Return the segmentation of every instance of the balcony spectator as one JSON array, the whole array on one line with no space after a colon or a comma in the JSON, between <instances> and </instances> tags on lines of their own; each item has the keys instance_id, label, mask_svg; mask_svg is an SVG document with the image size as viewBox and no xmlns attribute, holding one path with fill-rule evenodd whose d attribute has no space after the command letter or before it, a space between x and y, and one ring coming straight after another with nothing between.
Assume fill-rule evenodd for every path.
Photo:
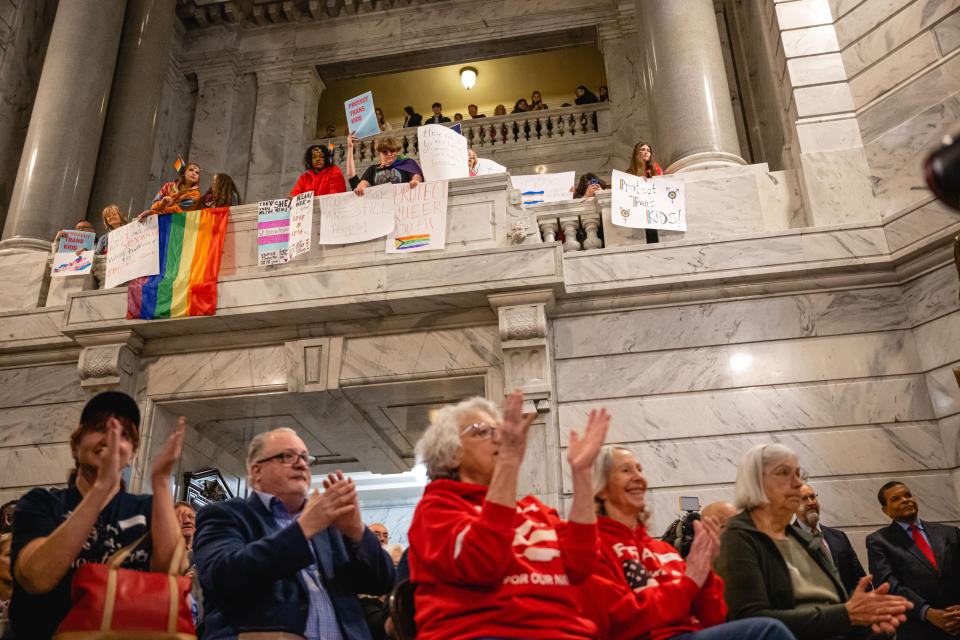
<instances>
[{"instance_id":1,"label":"balcony spectator","mask_svg":"<svg viewBox=\"0 0 960 640\"><path fill-rule=\"evenodd\" d=\"M511 114L523 113L529 111L529 106L527 102L524 98L520 98L522 99L517 100L514 108L511 112Z\"/></svg>"},{"instance_id":2,"label":"balcony spectator","mask_svg":"<svg viewBox=\"0 0 960 640\"><path fill-rule=\"evenodd\" d=\"M599 101L596 95L583 85L579 85L575 90L575 103L578 105L599 103Z\"/></svg>"},{"instance_id":3,"label":"balcony spectator","mask_svg":"<svg viewBox=\"0 0 960 640\"><path fill-rule=\"evenodd\" d=\"M336 135L335 130L335 126L332 124L328 124L326 128L325 134L324 137L327 138L335 137Z\"/></svg>"},{"instance_id":4,"label":"balcony spectator","mask_svg":"<svg viewBox=\"0 0 960 640\"><path fill-rule=\"evenodd\" d=\"M652 148L649 143L641 141L635 145L630 164L625 172L632 175L647 178L664 174L659 164L653 159Z\"/></svg>"},{"instance_id":5,"label":"balcony spectator","mask_svg":"<svg viewBox=\"0 0 960 640\"><path fill-rule=\"evenodd\" d=\"M468 168L470 176L476 176L477 174L478 158L474 149L468 148L467 155L468 153Z\"/></svg>"},{"instance_id":6,"label":"balcony spectator","mask_svg":"<svg viewBox=\"0 0 960 640\"><path fill-rule=\"evenodd\" d=\"M98 237L95 246L95 255L104 255L108 252L109 238L109 233L114 230L123 226L128 222L126 218L121 212L117 205L109 205L102 210L102 218L106 231L103 235Z\"/></svg>"},{"instance_id":7,"label":"balcony spectator","mask_svg":"<svg viewBox=\"0 0 960 640\"><path fill-rule=\"evenodd\" d=\"M88 220L80 220L75 224L74 229L75 231L96 232L93 226ZM57 233L52 243L51 248L53 253L56 253L59 249L60 240L64 234L64 230L57 231ZM81 252L78 248L77 252L78 256ZM4 533L1 530L0 533Z\"/></svg>"},{"instance_id":8,"label":"balcony spectator","mask_svg":"<svg viewBox=\"0 0 960 640\"><path fill-rule=\"evenodd\" d=\"M392 126L389 122L385 121L384 116L382 111L379 107L375 107L375 112L376 118L381 132L394 130Z\"/></svg>"},{"instance_id":9,"label":"balcony spectator","mask_svg":"<svg viewBox=\"0 0 960 640\"><path fill-rule=\"evenodd\" d=\"M421 126L422 121L422 116L414 111L413 106L407 106L403 108L405 114L402 128Z\"/></svg>"},{"instance_id":10,"label":"balcony spectator","mask_svg":"<svg viewBox=\"0 0 960 640\"><path fill-rule=\"evenodd\" d=\"M531 495L517 500L518 477L526 446L528 431L536 415L522 413L523 393L515 392L506 397L502 417L492 402L475 397L433 412L430 425L417 444L418 457L425 463L430 480L416 509L409 533L410 580L416 584L415 605L418 640L489 638L550 638L557 640L596 638L596 626L580 614L573 586L587 579L593 570L597 549L597 533L590 486L591 466L609 426L609 413L592 410L583 438L571 430L568 452L573 491L568 523L562 522L555 511Z\"/></svg>"},{"instance_id":11,"label":"balcony spectator","mask_svg":"<svg viewBox=\"0 0 960 640\"><path fill-rule=\"evenodd\" d=\"M598 90L599 98L599 102L609 102L610 100L608 91L608 87L605 85L601 85Z\"/></svg>"},{"instance_id":12,"label":"balcony spectator","mask_svg":"<svg viewBox=\"0 0 960 640\"><path fill-rule=\"evenodd\" d=\"M576 186L573 190L574 195L574 199L587 198L594 197L597 192L609 188L608 184L603 181L596 175L592 173L587 173L582 175Z\"/></svg>"},{"instance_id":13,"label":"balcony spectator","mask_svg":"<svg viewBox=\"0 0 960 640\"><path fill-rule=\"evenodd\" d=\"M202 208L213 208L237 206L242 204L238 191L232 179L228 174L222 173L218 173L213 176L210 186L201 199L202 204Z\"/></svg>"},{"instance_id":14,"label":"balcony spectator","mask_svg":"<svg viewBox=\"0 0 960 640\"><path fill-rule=\"evenodd\" d=\"M849 598L838 572L821 543L806 532L790 524L801 502L802 473L793 450L781 444L760 444L749 450L738 468L734 492L736 506L745 510L730 519L721 539L721 548L715 564L717 574L723 579L729 618L735 620L760 616L776 618L786 624L799 640L815 640L865 637L869 631L891 633L905 620L905 611L913 606L906 598L889 594L890 586L887 582L868 592L870 576L863 577Z\"/></svg>"},{"instance_id":15,"label":"balcony spectator","mask_svg":"<svg viewBox=\"0 0 960 640\"><path fill-rule=\"evenodd\" d=\"M381 523L374 523L368 527L376 536L382 546L386 546L389 542L389 532L385 525Z\"/></svg>"},{"instance_id":16,"label":"balcony spectator","mask_svg":"<svg viewBox=\"0 0 960 640\"><path fill-rule=\"evenodd\" d=\"M453 122L460 122L464 119L462 114L458 112L459 113L455 113L453 118Z\"/></svg>"},{"instance_id":17,"label":"balcony spectator","mask_svg":"<svg viewBox=\"0 0 960 640\"><path fill-rule=\"evenodd\" d=\"M533 90L531 100L528 111L535 111L548 109L547 105L543 103L541 93L537 90Z\"/></svg>"},{"instance_id":18,"label":"balcony spectator","mask_svg":"<svg viewBox=\"0 0 960 640\"><path fill-rule=\"evenodd\" d=\"M468 105L468 113L471 119L478 118L482 118L487 117L483 114L479 114L477 105L473 104Z\"/></svg>"},{"instance_id":19,"label":"balcony spectator","mask_svg":"<svg viewBox=\"0 0 960 640\"><path fill-rule=\"evenodd\" d=\"M503 104L499 104L495 107L494 116L504 115L507 115L507 113L504 105Z\"/></svg>"},{"instance_id":20,"label":"balcony spectator","mask_svg":"<svg viewBox=\"0 0 960 640\"><path fill-rule=\"evenodd\" d=\"M17 638L43 639L50 637L71 608L71 582L75 568L87 562L102 563L115 552L149 533L124 562L122 568L140 571L167 571L180 537L169 483L174 464L179 458L185 424L183 418L154 458L150 476L153 494L139 495L127 493L123 479L123 470L131 464L139 444L140 411L132 398L120 392L103 392L91 399L82 410L79 424L70 437L70 449L76 466L69 473L67 489L33 489L18 501L12 545L12 563L14 586L10 614L13 631Z\"/></svg>"},{"instance_id":21,"label":"balcony spectator","mask_svg":"<svg viewBox=\"0 0 960 640\"><path fill-rule=\"evenodd\" d=\"M694 522L695 536L686 562L669 543L653 539L647 533L645 526L648 515L645 499L647 482L640 464L630 449L605 445L593 463L592 484L598 517L600 557L592 577L578 589L584 609L597 622L602 639L641 638L653 640L679 639L742 640L793 640L793 636L781 622L766 617L725 623L727 608L723 599L724 584L711 569L711 564L719 549L719 525L712 517Z\"/></svg>"},{"instance_id":22,"label":"balcony spectator","mask_svg":"<svg viewBox=\"0 0 960 640\"><path fill-rule=\"evenodd\" d=\"M351 187L356 195L362 196L367 187L391 183L409 183L411 189L423 180L423 173L416 161L400 153L401 147L397 140L390 138L383 138L378 141L375 148L380 158L380 163L369 167L359 179L356 174L353 150L356 139L355 133L348 136L347 171L347 177Z\"/></svg>"},{"instance_id":23,"label":"balcony spectator","mask_svg":"<svg viewBox=\"0 0 960 640\"><path fill-rule=\"evenodd\" d=\"M433 115L426 120L425 124L439 124L451 122L450 119L442 115L442 104L436 101L432 106Z\"/></svg>"},{"instance_id":24,"label":"balcony spectator","mask_svg":"<svg viewBox=\"0 0 960 640\"><path fill-rule=\"evenodd\" d=\"M306 149L304 156L304 164L306 171L299 178L289 195L290 199L301 193L312 191L317 196L346 192L346 185L343 174L333 162L332 152L328 146L318 145L312 145ZM348 168L351 157L352 153L348 159Z\"/></svg>"},{"instance_id":25,"label":"balcony spectator","mask_svg":"<svg viewBox=\"0 0 960 640\"><path fill-rule=\"evenodd\" d=\"M198 187L201 168L195 163L187 163L178 172L179 176L176 181L165 183L156 196L150 209L141 213L137 218L141 222L151 215L157 215L184 212L194 210L200 203L200 194Z\"/></svg>"}]
</instances>

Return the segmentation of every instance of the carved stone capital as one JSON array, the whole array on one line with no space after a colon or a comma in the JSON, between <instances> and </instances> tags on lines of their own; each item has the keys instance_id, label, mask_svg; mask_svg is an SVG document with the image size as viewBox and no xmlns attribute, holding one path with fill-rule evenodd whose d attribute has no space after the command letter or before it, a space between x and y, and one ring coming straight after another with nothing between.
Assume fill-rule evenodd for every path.
<instances>
[{"instance_id":1,"label":"carved stone capital","mask_svg":"<svg viewBox=\"0 0 960 640\"><path fill-rule=\"evenodd\" d=\"M131 331L126 334L109 334L90 340L77 339L84 345L78 360L78 374L83 389L90 395L109 390L126 392L132 396L136 394L136 380L139 367L139 356L143 343L139 336Z\"/></svg>"}]
</instances>

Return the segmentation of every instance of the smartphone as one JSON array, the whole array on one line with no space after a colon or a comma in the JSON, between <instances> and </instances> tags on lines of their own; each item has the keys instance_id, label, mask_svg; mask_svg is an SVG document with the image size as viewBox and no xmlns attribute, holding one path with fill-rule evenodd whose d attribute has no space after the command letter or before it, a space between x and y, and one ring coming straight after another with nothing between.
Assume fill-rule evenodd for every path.
<instances>
[{"instance_id":1,"label":"smartphone","mask_svg":"<svg viewBox=\"0 0 960 640\"><path fill-rule=\"evenodd\" d=\"M680 508L683 511L698 511L700 507L699 497L695 496L679 496Z\"/></svg>"},{"instance_id":2,"label":"smartphone","mask_svg":"<svg viewBox=\"0 0 960 640\"><path fill-rule=\"evenodd\" d=\"M589 182L589 184L593 185L594 184L599 184L599 180L597 179L591 179Z\"/></svg>"}]
</instances>

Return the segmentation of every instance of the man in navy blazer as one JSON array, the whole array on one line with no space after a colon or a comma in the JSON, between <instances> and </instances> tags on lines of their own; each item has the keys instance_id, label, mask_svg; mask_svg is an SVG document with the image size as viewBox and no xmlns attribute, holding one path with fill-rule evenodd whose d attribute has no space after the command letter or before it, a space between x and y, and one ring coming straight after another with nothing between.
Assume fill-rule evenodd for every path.
<instances>
[{"instance_id":1,"label":"man in navy blazer","mask_svg":"<svg viewBox=\"0 0 960 640\"><path fill-rule=\"evenodd\" d=\"M852 594L861 578L866 575L861 563L846 534L841 530L825 526L820 523L820 506L817 494L809 485L805 484L801 488L801 503L796 513L797 519L794 526L815 536L819 533L823 545L831 558L840 575L842 583L848 594Z\"/></svg>"},{"instance_id":2,"label":"man in navy blazer","mask_svg":"<svg viewBox=\"0 0 960 640\"><path fill-rule=\"evenodd\" d=\"M205 615L203 637L211 639L242 638L245 633L284 633L310 640L371 640L356 593L382 595L392 589L395 568L389 554L383 550L376 536L361 521L355 486L338 472L324 481L325 492L308 494L311 481L309 466L316 460L292 429L281 428L254 436L248 451L247 466L252 492L248 499L236 499L208 506L199 512L193 551L204 596Z\"/></svg>"},{"instance_id":3,"label":"man in navy blazer","mask_svg":"<svg viewBox=\"0 0 960 640\"><path fill-rule=\"evenodd\" d=\"M894 520L890 525L867 536L868 561L875 585L889 581L891 594L903 596L913 602L914 607L907 611L907 621L897 629L898 640L927 640L946 639L960 633L960 531L955 527L919 520L916 500L906 485L897 481L885 483L877 495L883 512Z\"/></svg>"}]
</instances>

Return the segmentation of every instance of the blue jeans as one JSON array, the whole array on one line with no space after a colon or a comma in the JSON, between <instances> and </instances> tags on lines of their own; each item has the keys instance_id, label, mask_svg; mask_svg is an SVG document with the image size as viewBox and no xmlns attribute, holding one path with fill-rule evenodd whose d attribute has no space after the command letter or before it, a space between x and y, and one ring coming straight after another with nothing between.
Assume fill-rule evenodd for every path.
<instances>
[{"instance_id":1,"label":"blue jeans","mask_svg":"<svg viewBox=\"0 0 960 640\"><path fill-rule=\"evenodd\" d=\"M782 622L771 618L749 618L721 624L698 631L675 636L670 640L795 640L794 636Z\"/></svg>"}]
</instances>

